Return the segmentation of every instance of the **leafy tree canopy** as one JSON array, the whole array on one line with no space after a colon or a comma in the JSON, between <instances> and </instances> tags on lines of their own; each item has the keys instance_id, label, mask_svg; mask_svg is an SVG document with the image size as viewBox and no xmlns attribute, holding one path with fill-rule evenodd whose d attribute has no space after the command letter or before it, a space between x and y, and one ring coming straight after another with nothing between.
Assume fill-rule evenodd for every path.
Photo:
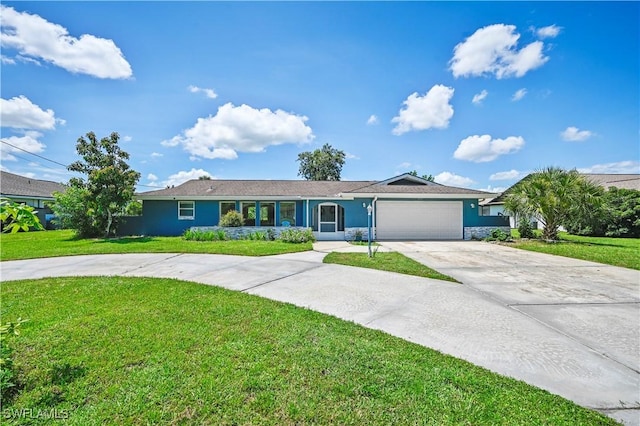
<instances>
[{"instance_id":1,"label":"leafy tree canopy","mask_svg":"<svg viewBox=\"0 0 640 426\"><path fill-rule=\"evenodd\" d=\"M603 189L589 181L576 170L567 171L556 167L549 167L531 174L509 189L505 199L505 210L524 218L535 217L544 225L543 238L551 240L557 240L559 227L568 224L571 218L591 213L602 204L602 197Z\"/></svg>"},{"instance_id":2,"label":"leafy tree canopy","mask_svg":"<svg viewBox=\"0 0 640 426\"><path fill-rule=\"evenodd\" d=\"M425 180L432 182L436 181L435 180L434 176L430 174L424 174L420 176L418 176L418 174L416 170L413 170L407 173L413 176L420 177Z\"/></svg>"},{"instance_id":3,"label":"leafy tree canopy","mask_svg":"<svg viewBox=\"0 0 640 426\"><path fill-rule=\"evenodd\" d=\"M86 175L86 178L72 178L69 183L71 187L86 191L83 202L87 212L91 214L92 230L86 230L97 235L101 234L108 236L116 231L117 223L117 217L123 214L126 207L133 198L135 187L140 177L140 173L132 170L126 162L129 158L129 154L118 147L119 135L115 132L99 140L93 132L88 132L85 137L79 137L75 148L82 159L75 162L68 166L69 170Z\"/></svg>"},{"instance_id":4,"label":"leafy tree canopy","mask_svg":"<svg viewBox=\"0 0 640 426\"><path fill-rule=\"evenodd\" d=\"M317 149L312 152L303 152L299 154L297 161L300 163L298 175L307 180L324 181L339 181L341 176L341 171L345 161L345 155L344 151L334 149L330 144L325 144L321 149Z\"/></svg>"}]
</instances>

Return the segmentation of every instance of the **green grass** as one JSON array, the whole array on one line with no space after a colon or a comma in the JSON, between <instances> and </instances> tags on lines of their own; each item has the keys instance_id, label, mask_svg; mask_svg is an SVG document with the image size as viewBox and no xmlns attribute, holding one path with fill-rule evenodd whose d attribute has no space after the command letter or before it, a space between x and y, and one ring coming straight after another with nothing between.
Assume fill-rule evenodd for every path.
<instances>
[{"instance_id":1,"label":"green grass","mask_svg":"<svg viewBox=\"0 0 640 426\"><path fill-rule=\"evenodd\" d=\"M435 351L374 330L294 306L220 288L167 279L100 277L78 277L3 282L2 317L7 320L22 316L31 320L22 326L22 334L12 339L21 391L11 399L3 401L3 424L51 425L49 418L11 418L7 414L23 409L68 415L67 425L138 424L194 424L203 425L248 424L263 425L323 424L544 425L608 425L615 421L552 394Z\"/></svg>"},{"instance_id":2,"label":"green grass","mask_svg":"<svg viewBox=\"0 0 640 426\"><path fill-rule=\"evenodd\" d=\"M547 242L540 240L517 241L508 245L521 249L556 255L601 263L610 265L617 266L640 270L640 239L624 238L592 237L577 236L564 233L560 233L560 242Z\"/></svg>"},{"instance_id":3,"label":"green grass","mask_svg":"<svg viewBox=\"0 0 640 426\"><path fill-rule=\"evenodd\" d=\"M261 256L312 250L312 243L291 244L280 241L263 241L241 240L204 242L194 241L187 241L180 237L128 237L113 239L75 239L73 232L68 230L58 230L10 234L0 234L0 260L12 260L73 255L97 254L132 253L198 253Z\"/></svg>"},{"instance_id":4,"label":"green grass","mask_svg":"<svg viewBox=\"0 0 640 426\"><path fill-rule=\"evenodd\" d=\"M438 272L397 252L388 252L376 253L375 256L370 258L366 253L350 253L332 252L325 257L323 262L375 269L435 279L457 282L459 282L453 278Z\"/></svg>"}]
</instances>

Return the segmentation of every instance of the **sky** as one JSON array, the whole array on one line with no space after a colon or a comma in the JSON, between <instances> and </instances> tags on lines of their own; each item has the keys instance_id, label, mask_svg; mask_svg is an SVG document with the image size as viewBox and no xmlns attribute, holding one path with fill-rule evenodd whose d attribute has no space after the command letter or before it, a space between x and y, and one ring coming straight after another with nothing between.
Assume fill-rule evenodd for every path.
<instances>
[{"instance_id":1,"label":"sky","mask_svg":"<svg viewBox=\"0 0 640 426\"><path fill-rule=\"evenodd\" d=\"M3 1L0 9L1 37L1 168L7 172L64 183L73 175L63 167L79 159L75 149L77 139L92 131L100 138L118 131L121 148L130 154L129 165L141 174L138 191L158 189L204 175L217 179L299 179L297 154L329 145L346 153L342 180L383 180L415 169L419 175L430 174L441 184L500 192L531 172L551 165L588 173L640 173L640 2L22 2Z\"/></svg>"}]
</instances>

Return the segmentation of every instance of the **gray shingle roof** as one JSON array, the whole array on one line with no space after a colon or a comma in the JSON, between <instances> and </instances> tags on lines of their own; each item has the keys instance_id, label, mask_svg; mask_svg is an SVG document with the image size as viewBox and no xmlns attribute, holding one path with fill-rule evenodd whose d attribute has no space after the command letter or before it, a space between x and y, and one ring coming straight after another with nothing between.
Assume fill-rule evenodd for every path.
<instances>
[{"instance_id":1,"label":"gray shingle roof","mask_svg":"<svg viewBox=\"0 0 640 426\"><path fill-rule=\"evenodd\" d=\"M480 196L493 195L481 191L437 185L381 185L376 181L317 181L295 180L190 180L178 186L154 191L144 192L137 195L144 199L149 199L165 197L214 197L218 196L235 197L335 197L341 194L359 193L368 194L384 193L393 194L476 194Z\"/></svg>"},{"instance_id":2,"label":"gray shingle roof","mask_svg":"<svg viewBox=\"0 0 640 426\"><path fill-rule=\"evenodd\" d=\"M34 179L18 175L3 171L0 171L0 195L10 197L26 197L45 198L53 200L53 192L63 192L67 189L65 185L51 181Z\"/></svg>"},{"instance_id":3,"label":"gray shingle roof","mask_svg":"<svg viewBox=\"0 0 640 426\"><path fill-rule=\"evenodd\" d=\"M594 183L606 188L613 187L628 189L633 189L640 190L640 174L585 174L583 175Z\"/></svg>"}]
</instances>

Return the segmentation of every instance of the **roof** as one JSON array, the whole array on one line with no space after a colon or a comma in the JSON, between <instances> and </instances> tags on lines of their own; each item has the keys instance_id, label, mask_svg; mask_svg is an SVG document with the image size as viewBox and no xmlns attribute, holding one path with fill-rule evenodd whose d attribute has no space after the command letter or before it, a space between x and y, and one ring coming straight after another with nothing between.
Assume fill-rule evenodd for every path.
<instances>
[{"instance_id":1,"label":"roof","mask_svg":"<svg viewBox=\"0 0 640 426\"><path fill-rule=\"evenodd\" d=\"M640 190L640 174L594 174L582 173L582 175L592 182L606 189L611 187ZM530 175L527 176L494 198L480 203L483 205L487 205L504 204L504 197L514 185L525 179Z\"/></svg>"},{"instance_id":2,"label":"roof","mask_svg":"<svg viewBox=\"0 0 640 426\"><path fill-rule=\"evenodd\" d=\"M0 171L0 195L10 197L25 197L49 199L54 200L53 193L66 191L66 186L60 183L44 180L40 180L18 175L3 171Z\"/></svg>"},{"instance_id":3,"label":"roof","mask_svg":"<svg viewBox=\"0 0 640 426\"><path fill-rule=\"evenodd\" d=\"M614 187L628 189L633 189L640 190L640 174L582 174L594 183L599 185L605 188Z\"/></svg>"},{"instance_id":4,"label":"roof","mask_svg":"<svg viewBox=\"0 0 640 426\"><path fill-rule=\"evenodd\" d=\"M487 192L447 186L425 181L420 178L409 177L405 174L382 182L374 181L318 181L296 180L190 180L178 186L138 194L139 199L166 199L191 197L195 198L248 197L309 198L325 198L367 196L389 194L414 196L419 195L441 195L478 196L483 197L495 195ZM396 182L404 184L394 184Z\"/></svg>"}]
</instances>

